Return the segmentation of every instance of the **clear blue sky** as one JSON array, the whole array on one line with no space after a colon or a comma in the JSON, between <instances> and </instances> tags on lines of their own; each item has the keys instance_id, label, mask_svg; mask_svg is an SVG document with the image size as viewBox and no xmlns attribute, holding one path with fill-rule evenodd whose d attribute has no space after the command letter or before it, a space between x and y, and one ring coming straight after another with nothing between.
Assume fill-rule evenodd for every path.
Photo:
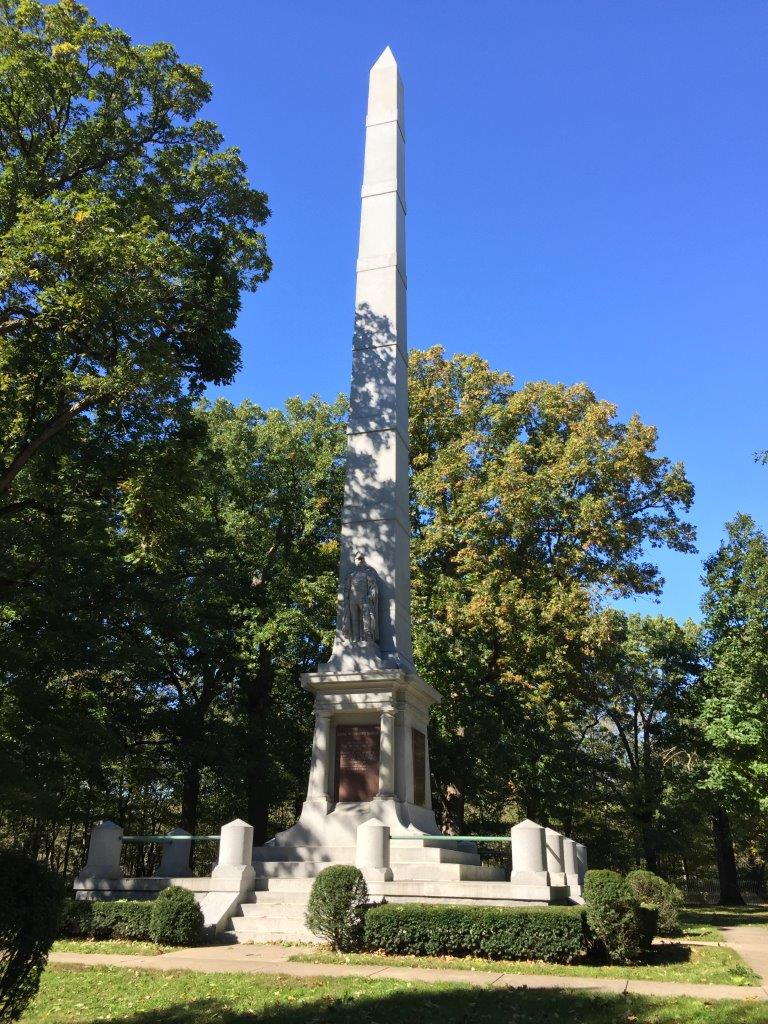
<instances>
[{"instance_id":1,"label":"clear blue sky","mask_svg":"<svg viewBox=\"0 0 768 1024\"><path fill-rule=\"evenodd\" d=\"M328 0L261 0L94 0L93 14L124 28L138 41L170 40L185 60L202 65L215 93L208 114L221 125L228 141L241 147L254 184L268 192L273 215L267 229L275 270L267 286L245 300L239 327L245 367L226 395L278 406L291 394L332 396L348 387L367 70L387 43L393 47L405 82L407 126L409 333L413 347L441 343L450 351L475 351L521 380L584 381L627 416L634 412L659 428L659 452L684 462L698 492L693 512L702 556L716 548L726 518L745 510L767 525L768 468L754 465L753 452L768 447L766 400L768 317L768 5L762 0L463 0ZM640 609L698 617L700 557L660 554L667 585L659 607L640 601Z\"/></svg>"}]
</instances>

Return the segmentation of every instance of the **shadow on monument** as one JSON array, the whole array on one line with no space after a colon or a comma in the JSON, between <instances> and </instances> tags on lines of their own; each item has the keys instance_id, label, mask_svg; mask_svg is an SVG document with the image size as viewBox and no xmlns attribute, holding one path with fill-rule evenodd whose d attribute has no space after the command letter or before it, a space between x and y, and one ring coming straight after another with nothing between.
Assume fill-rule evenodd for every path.
<instances>
[{"instance_id":1,"label":"shadow on monument","mask_svg":"<svg viewBox=\"0 0 768 1024\"><path fill-rule=\"evenodd\" d=\"M516 1024L546 1024L567 1021L577 1024L616 1024L630 1020L652 1020L662 1024L671 1024L680 1019L672 1006L661 1007L660 1002L639 995L562 989L533 990L447 985L431 986L415 990L402 983L392 992L376 994L379 984L358 978L346 979L329 990L326 980L291 980L290 987L283 988L287 979L276 976L253 990L253 1002L260 1003L258 992L263 991L278 1004L251 1011L234 1009L233 1002L248 1002L247 987L241 984L244 976L218 975L219 980L238 978L238 994L228 993L225 1000L207 998L142 1012L126 1017L108 1016L112 1024L284 1024L420 1024L435 1021L445 1024L468 1024L512 1021ZM749 1004L718 1004L718 1024L757 1024L762 1018L749 1012ZM706 1019L696 1016L690 1021Z\"/></svg>"},{"instance_id":2,"label":"shadow on monument","mask_svg":"<svg viewBox=\"0 0 768 1024\"><path fill-rule=\"evenodd\" d=\"M350 396L350 441L348 445L342 521L341 581L352 570L354 550L359 547L369 561L377 555L389 566L390 580L378 573L381 588L380 631L383 649L389 647L395 637L394 607L395 595L391 580L396 542L396 523L399 518L405 529L409 529L407 431L407 353L398 349L396 333L388 317L375 314L368 304L362 303L356 311ZM398 465L398 432L404 446L404 460ZM336 628L342 627L340 616Z\"/></svg>"}]
</instances>

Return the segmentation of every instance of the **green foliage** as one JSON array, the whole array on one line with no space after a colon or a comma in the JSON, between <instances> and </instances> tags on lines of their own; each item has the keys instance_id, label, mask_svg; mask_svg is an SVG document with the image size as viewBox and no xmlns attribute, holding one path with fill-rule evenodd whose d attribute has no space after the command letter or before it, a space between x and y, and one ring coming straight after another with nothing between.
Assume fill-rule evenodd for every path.
<instances>
[{"instance_id":1,"label":"green foliage","mask_svg":"<svg viewBox=\"0 0 768 1024\"><path fill-rule=\"evenodd\" d=\"M230 381L239 366L239 342L232 336L243 290L254 290L271 269L261 229L269 214L264 194L252 188L238 150L225 146L216 125L198 116L212 95L199 67L183 64L169 43L134 45L124 32L97 21L76 1L7 0L0 10L0 132L0 549L4 553L0 573L0 802L3 832L36 850L42 845L67 875L80 851L81 823L93 817L92 794L103 794L107 805L126 784L141 815L154 814L152 772L166 773L159 786L174 799L184 771L152 746L136 743L145 701L128 675L146 654L131 626L139 580L125 535L127 498L136 480L166 446L177 452L189 445L198 425L190 420L194 402L209 383ZM41 827L68 835L55 851ZM163 831L147 820L138 831Z\"/></svg>"},{"instance_id":2,"label":"green foliage","mask_svg":"<svg viewBox=\"0 0 768 1024\"><path fill-rule=\"evenodd\" d=\"M610 756L609 771L615 796L631 829L635 856L643 855L649 867L656 867L662 854L678 859L688 853L683 832L676 839L672 828L663 829L668 820L679 822L697 814L696 779L690 769L691 736L686 722L692 711L691 696L699 671L700 640L698 627L690 620L681 625L669 617L630 615L614 612L609 614L610 634L605 656L595 675L597 704L596 711Z\"/></svg>"},{"instance_id":3,"label":"green foliage","mask_svg":"<svg viewBox=\"0 0 768 1024\"><path fill-rule=\"evenodd\" d=\"M768 808L768 717L765 713L768 673L768 537L748 516L740 515L726 525L727 539L705 564L705 591L702 602L707 668L697 695L700 703L698 722L704 736L707 775L705 785L728 808L747 803L765 813Z\"/></svg>"},{"instance_id":4,"label":"green foliage","mask_svg":"<svg viewBox=\"0 0 768 1024\"><path fill-rule=\"evenodd\" d=\"M367 886L361 872L356 867L348 865L331 865L320 872L313 882L306 915L306 923L309 930L327 940L334 950L348 951L359 947L363 933L363 920L368 898Z\"/></svg>"},{"instance_id":5,"label":"green foliage","mask_svg":"<svg viewBox=\"0 0 768 1024\"><path fill-rule=\"evenodd\" d=\"M584 952L583 912L578 907L525 907L517 908L433 905L427 904L386 904L368 909L365 919L365 945L367 949L392 954L474 956L495 959L541 960L556 963L571 963Z\"/></svg>"},{"instance_id":6,"label":"green foliage","mask_svg":"<svg viewBox=\"0 0 768 1024\"><path fill-rule=\"evenodd\" d=\"M0 11L0 91L14 100L0 107L0 390L0 494L8 493L22 470L75 421L86 415L107 420L126 417L153 422L156 433L183 393L200 394L207 383L230 381L239 364L239 346L230 333L238 315L240 289L254 289L269 273L270 265L260 228L269 214L264 194L250 188L238 150L224 147L216 125L196 117L212 94L198 67L183 64L170 44L134 45L124 32L98 22L74 0L45 4L30 0L9 0Z\"/></svg>"},{"instance_id":7,"label":"green foliage","mask_svg":"<svg viewBox=\"0 0 768 1024\"><path fill-rule=\"evenodd\" d=\"M606 956L612 962L629 964L637 961L641 953L641 929L639 903L630 888L618 873L610 870L589 870L586 875L584 887L584 896L586 908L586 919L592 952L597 956Z\"/></svg>"},{"instance_id":8,"label":"green foliage","mask_svg":"<svg viewBox=\"0 0 768 1024\"><path fill-rule=\"evenodd\" d=\"M683 904L682 892L676 887L652 872L645 870L636 870L626 875L626 882L640 903L658 909L658 933L666 936L678 934L680 929L679 914Z\"/></svg>"},{"instance_id":9,"label":"green foliage","mask_svg":"<svg viewBox=\"0 0 768 1024\"><path fill-rule=\"evenodd\" d=\"M202 911L191 891L175 886L170 886L162 891L151 904L150 937L154 942L165 945L186 946L194 946L201 943L203 936L204 920Z\"/></svg>"},{"instance_id":10,"label":"green foliage","mask_svg":"<svg viewBox=\"0 0 768 1024\"><path fill-rule=\"evenodd\" d=\"M20 854L8 851L0 851L0 1022L17 1020L37 991L50 948L56 936L63 897L63 887L59 879L42 865Z\"/></svg>"},{"instance_id":11,"label":"green foliage","mask_svg":"<svg viewBox=\"0 0 768 1024\"><path fill-rule=\"evenodd\" d=\"M414 646L421 674L441 691L443 701L435 713L431 762L441 788L443 823L462 833L464 801L489 805L489 812L500 819L511 788L527 816L538 819L545 810L555 818L574 790L574 751L583 741L597 697L593 684L611 638L611 618L601 611L602 597L661 591L659 571L642 556L647 544L692 551L693 531L680 517L691 505L693 490L681 467L656 454L656 430L634 417L624 424L616 419L616 407L598 399L584 384L568 387L538 381L516 389L509 373L493 371L479 356L459 354L448 360L440 347L410 355Z\"/></svg>"},{"instance_id":12,"label":"green foliage","mask_svg":"<svg viewBox=\"0 0 768 1024\"><path fill-rule=\"evenodd\" d=\"M153 901L147 900L126 900L104 901L66 900L64 906L59 931L60 937L104 939L123 939L148 940L151 936L151 917Z\"/></svg>"}]
</instances>

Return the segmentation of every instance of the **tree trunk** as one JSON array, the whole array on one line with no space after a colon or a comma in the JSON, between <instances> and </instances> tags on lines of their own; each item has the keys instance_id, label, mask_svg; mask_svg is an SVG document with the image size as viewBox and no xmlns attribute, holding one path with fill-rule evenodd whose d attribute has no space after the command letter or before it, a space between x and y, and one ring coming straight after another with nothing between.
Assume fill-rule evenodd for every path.
<instances>
[{"instance_id":1,"label":"tree trunk","mask_svg":"<svg viewBox=\"0 0 768 1024\"><path fill-rule=\"evenodd\" d=\"M459 835L463 833L464 827L464 794L458 783L448 783L441 789L442 821L442 832L448 835Z\"/></svg>"},{"instance_id":2,"label":"tree trunk","mask_svg":"<svg viewBox=\"0 0 768 1024\"><path fill-rule=\"evenodd\" d=\"M182 779L182 789L181 804L180 827L194 835L197 830L200 790L201 774L201 764L197 760L188 764L184 769ZM189 858L186 863L190 866L192 855L195 844L191 842L184 845L189 847Z\"/></svg>"},{"instance_id":3,"label":"tree trunk","mask_svg":"<svg viewBox=\"0 0 768 1024\"><path fill-rule=\"evenodd\" d=\"M658 858L656 846L656 838L652 824L648 821L643 821L641 825L643 852L646 870L658 874Z\"/></svg>"},{"instance_id":4,"label":"tree trunk","mask_svg":"<svg viewBox=\"0 0 768 1024\"><path fill-rule=\"evenodd\" d=\"M725 905L744 905L739 885L729 817L727 812L723 807L718 805L712 810L712 826L720 888L720 896L719 903Z\"/></svg>"},{"instance_id":5,"label":"tree trunk","mask_svg":"<svg viewBox=\"0 0 768 1024\"><path fill-rule=\"evenodd\" d=\"M184 769L182 779L182 789L181 804L180 827L194 835L197 829L201 775L201 765L197 760L188 764ZM191 858L193 843L185 843L189 848Z\"/></svg>"},{"instance_id":6,"label":"tree trunk","mask_svg":"<svg viewBox=\"0 0 768 1024\"><path fill-rule=\"evenodd\" d=\"M257 672L245 681L246 729L247 754L244 769L244 779L246 791L246 820L254 827L254 845L259 846L267 840L269 807L271 794L269 790L266 769L267 762L264 739L264 719L268 710L274 678L274 669L269 648L263 642L259 649Z\"/></svg>"}]
</instances>

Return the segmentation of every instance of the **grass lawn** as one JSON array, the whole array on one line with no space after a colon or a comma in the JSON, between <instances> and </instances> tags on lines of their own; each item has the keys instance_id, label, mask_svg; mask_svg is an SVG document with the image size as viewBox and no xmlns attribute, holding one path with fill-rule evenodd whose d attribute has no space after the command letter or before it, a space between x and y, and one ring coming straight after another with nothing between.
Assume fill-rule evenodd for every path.
<instances>
[{"instance_id":1,"label":"grass lawn","mask_svg":"<svg viewBox=\"0 0 768 1024\"><path fill-rule=\"evenodd\" d=\"M108 967L51 967L44 972L40 993L21 1020L27 1024L157 1024L428 1024L432 1021L448 1024L630 1024L765 1024L768 1005L756 1002L712 1001L685 998L661 999L587 991L481 989L453 984L425 985L407 982L345 978L296 979L278 975L171 973Z\"/></svg>"},{"instance_id":2,"label":"grass lawn","mask_svg":"<svg viewBox=\"0 0 768 1024\"><path fill-rule=\"evenodd\" d=\"M721 927L748 925L768 925L768 904L753 904L742 907L725 907L715 906L687 907L681 914L681 923L685 929L692 927L702 927L716 930Z\"/></svg>"},{"instance_id":3,"label":"grass lawn","mask_svg":"<svg viewBox=\"0 0 768 1024\"><path fill-rule=\"evenodd\" d=\"M713 942L724 942L724 936L717 927L700 917L696 911L685 910L680 913L681 936L685 939Z\"/></svg>"},{"instance_id":4,"label":"grass lawn","mask_svg":"<svg viewBox=\"0 0 768 1024\"><path fill-rule=\"evenodd\" d=\"M172 951L175 947L159 944L149 941L110 939L83 939L59 939L53 945L51 952L120 954L125 955L155 955Z\"/></svg>"},{"instance_id":5,"label":"grass lawn","mask_svg":"<svg viewBox=\"0 0 768 1024\"><path fill-rule=\"evenodd\" d=\"M689 947L681 944L654 947L644 964L633 966L598 966L588 963L568 965L553 964L536 961L494 961L476 958L396 956L371 953L353 954L336 954L328 952L290 956L291 961L322 963L344 963L389 966L444 968L519 974L566 976L627 978L637 980L684 982L706 984L759 985L761 981L733 950L723 947Z\"/></svg>"}]
</instances>

